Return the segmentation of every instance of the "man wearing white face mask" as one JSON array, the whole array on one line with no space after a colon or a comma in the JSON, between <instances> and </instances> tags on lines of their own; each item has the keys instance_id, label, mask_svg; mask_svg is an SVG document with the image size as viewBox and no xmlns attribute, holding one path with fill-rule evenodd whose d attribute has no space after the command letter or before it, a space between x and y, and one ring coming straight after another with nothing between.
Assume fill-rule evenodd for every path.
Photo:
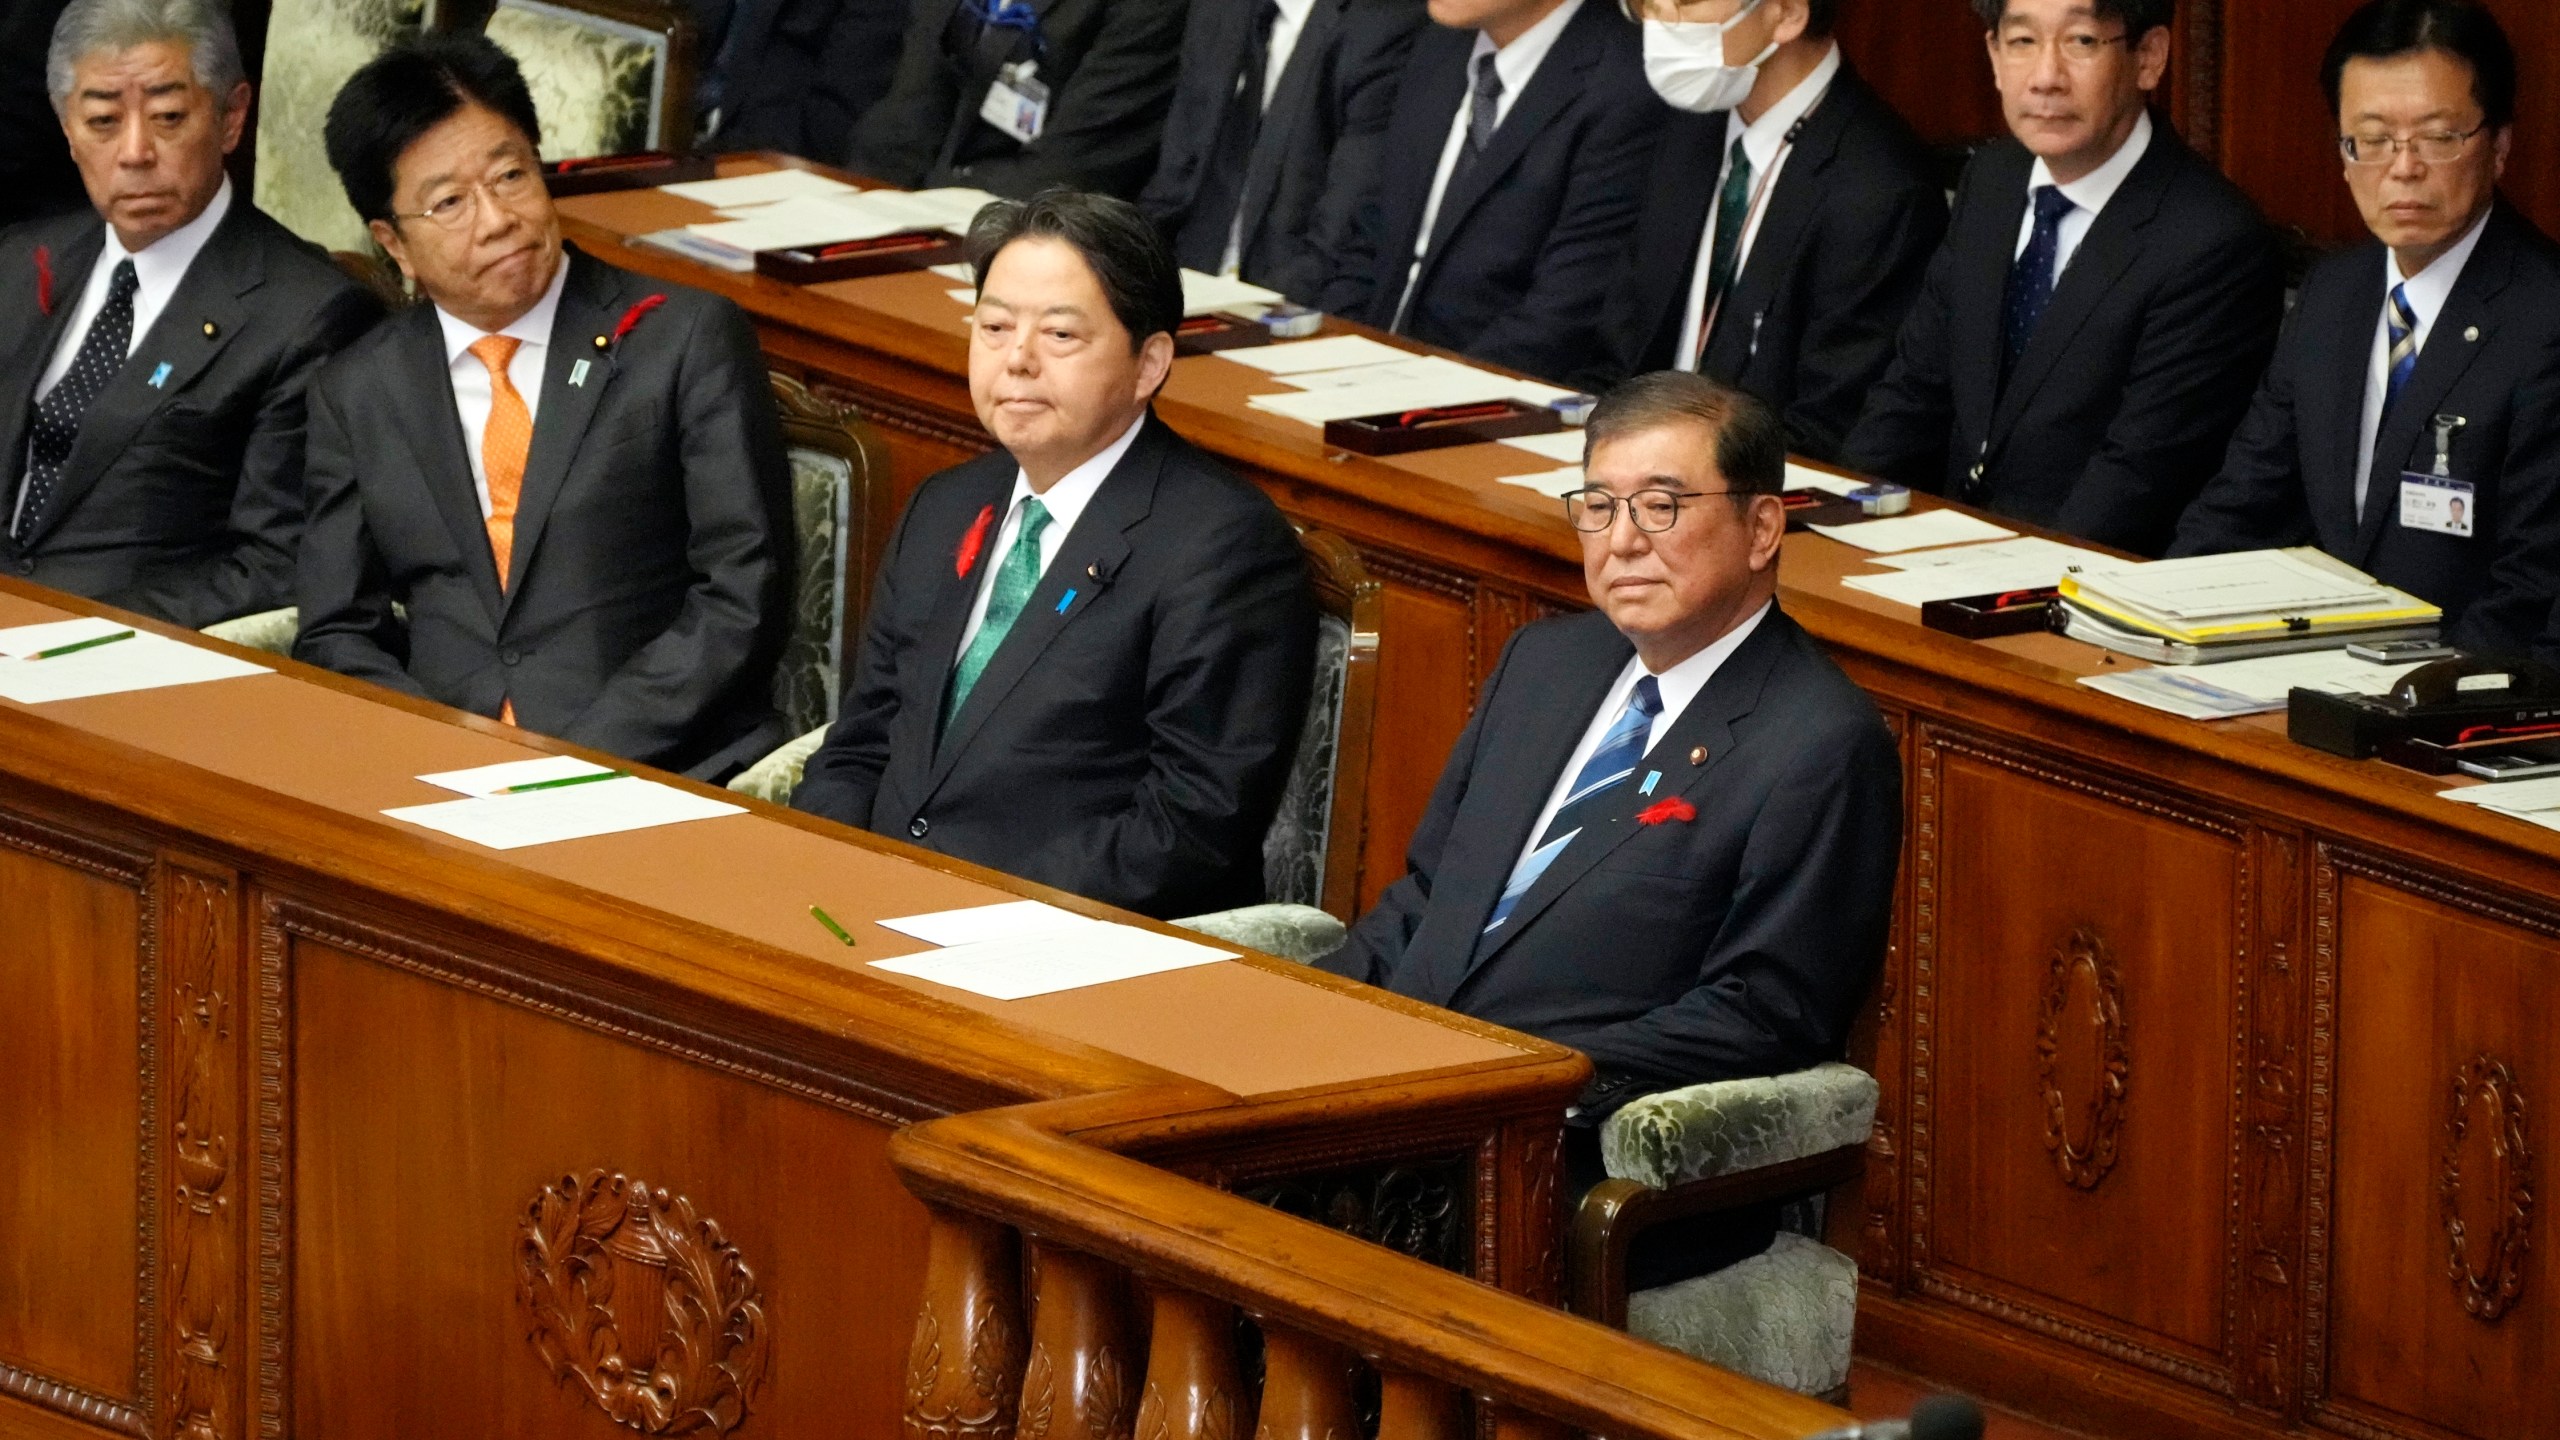
<instances>
[{"instance_id":1,"label":"man wearing white face mask","mask_svg":"<svg viewBox=\"0 0 2560 1440\"><path fill-rule=\"evenodd\" d=\"M1604 312L1609 365L1585 378L1596 384L1665 367L1697 371L1754 394L1782 414L1795 452L1830 461L1892 357L1894 339L1945 228L1946 206L1925 148L1899 116L1847 65L1831 37L1841 0L1625 0L1643 28L1645 69L1653 90L1674 109L1645 189L1645 206Z\"/></svg>"}]
</instances>

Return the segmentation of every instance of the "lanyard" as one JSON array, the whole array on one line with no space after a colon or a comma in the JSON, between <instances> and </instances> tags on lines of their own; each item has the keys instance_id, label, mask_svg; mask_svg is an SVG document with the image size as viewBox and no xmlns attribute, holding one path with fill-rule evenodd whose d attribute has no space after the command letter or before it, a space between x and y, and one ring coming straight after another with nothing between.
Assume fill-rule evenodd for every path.
<instances>
[{"instance_id":1,"label":"lanyard","mask_svg":"<svg viewBox=\"0 0 2560 1440\"><path fill-rule=\"evenodd\" d=\"M1753 231L1760 219L1777 174L1799 138L1828 96L1828 88L1786 131L1776 151L1755 182L1743 225L1737 237L1737 248L1747 249L1753 241ZM1690 369L1703 362L1726 296L1718 293L1702 319L1698 334L1698 357ZM1727 290L1739 284L1745 257L1738 252L1733 276Z\"/></svg>"}]
</instances>

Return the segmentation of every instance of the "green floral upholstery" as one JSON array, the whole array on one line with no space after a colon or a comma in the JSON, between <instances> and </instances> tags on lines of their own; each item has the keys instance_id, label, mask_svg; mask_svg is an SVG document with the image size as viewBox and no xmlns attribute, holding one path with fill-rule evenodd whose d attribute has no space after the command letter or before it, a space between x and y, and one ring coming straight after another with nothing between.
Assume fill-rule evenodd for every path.
<instances>
[{"instance_id":1,"label":"green floral upholstery","mask_svg":"<svg viewBox=\"0 0 2560 1440\"><path fill-rule=\"evenodd\" d=\"M1312 907L1323 900L1343 708L1352 637L1351 624L1335 615L1320 615L1315 669L1310 703L1282 801L1264 841L1265 894L1272 901Z\"/></svg>"},{"instance_id":2,"label":"green floral upholstery","mask_svg":"<svg viewBox=\"0 0 2560 1440\"><path fill-rule=\"evenodd\" d=\"M841 676L847 558L845 543L854 477L853 465L845 457L806 447L790 449L798 556L795 612L790 636L775 675L774 702L791 733L798 735L826 725L835 717Z\"/></svg>"},{"instance_id":3,"label":"green floral upholstery","mask_svg":"<svg viewBox=\"0 0 2560 1440\"><path fill-rule=\"evenodd\" d=\"M322 148L323 121L329 104L355 70L395 42L418 34L425 0L274 0L268 19L269 44L264 57L257 100L255 202L258 208L303 238L330 250L372 253L373 243L365 226L349 204Z\"/></svg>"},{"instance_id":4,"label":"green floral upholstery","mask_svg":"<svg viewBox=\"0 0 2560 1440\"><path fill-rule=\"evenodd\" d=\"M826 727L820 725L771 752L727 782L727 788L779 805L788 805L799 784L807 761L824 739Z\"/></svg>"},{"instance_id":5,"label":"green floral upholstery","mask_svg":"<svg viewBox=\"0 0 2560 1440\"><path fill-rule=\"evenodd\" d=\"M541 158L547 162L652 149L666 103L667 37L637 26L540 0L499 0L484 29L487 36L518 61L542 126Z\"/></svg>"},{"instance_id":6,"label":"green floral upholstery","mask_svg":"<svg viewBox=\"0 0 2560 1440\"><path fill-rule=\"evenodd\" d=\"M1857 1266L1850 1258L1815 1240L1781 1231L1768 1251L1712 1273L1628 1296L1629 1333L1760 1380L1811 1395L1834 1393L1847 1383L1857 1294Z\"/></svg>"},{"instance_id":7,"label":"green floral upholstery","mask_svg":"<svg viewBox=\"0 0 2560 1440\"><path fill-rule=\"evenodd\" d=\"M231 643L274 654L290 655L298 632L298 607L286 607L239 617L204 627L202 633Z\"/></svg>"},{"instance_id":8,"label":"green floral upholstery","mask_svg":"<svg viewBox=\"0 0 2560 1440\"><path fill-rule=\"evenodd\" d=\"M1347 932L1343 922L1326 912L1306 905L1277 903L1243 907L1170 922L1180 927L1297 962L1310 963L1340 947Z\"/></svg>"},{"instance_id":9,"label":"green floral upholstery","mask_svg":"<svg viewBox=\"0 0 2560 1440\"><path fill-rule=\"evenodd\" d=\"M1831 1063L1783 1076L1712 1083L1646 1096L1625 1106L1608 1121L1601 1134L1602 1157L1608 1175L1664 1188L1688 1181L1759 1168L1866 1142L1879 1096L1875 1080L1850 1065Z\"/></svg>"}]
</instances>

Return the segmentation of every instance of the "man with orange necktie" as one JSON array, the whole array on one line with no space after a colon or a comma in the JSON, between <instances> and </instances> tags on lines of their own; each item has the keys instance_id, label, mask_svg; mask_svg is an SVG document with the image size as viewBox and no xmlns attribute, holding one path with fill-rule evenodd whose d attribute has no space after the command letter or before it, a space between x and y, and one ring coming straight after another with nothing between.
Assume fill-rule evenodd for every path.
<instances>
[{"instance_id":1,"label":"man with orange necktie","mask_svg":"<svg viewBox=\"0 0 2560 1440\"><path fill-rule=\"evenodd\" d=\"M481 35L435 36L389 51L356 73L332 105L325 136L332 163L376 239L431 301L394 317L342 356L313 386L307 527L298 573L303 660L648 763L716 779L741 768L783 738L770 698L771 671L788 630L792 543L788 469L752 324L728 301L633 275L566 249L537 162L538 118L515 63Z\"/></svg>"}]
</instances>

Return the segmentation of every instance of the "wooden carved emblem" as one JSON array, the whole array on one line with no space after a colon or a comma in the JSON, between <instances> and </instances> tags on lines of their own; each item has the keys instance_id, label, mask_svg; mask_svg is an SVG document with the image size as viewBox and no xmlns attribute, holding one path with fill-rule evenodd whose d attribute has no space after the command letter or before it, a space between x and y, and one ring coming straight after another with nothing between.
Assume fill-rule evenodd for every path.
<instances>
[{"instance_id":1,"label":"wooden carved emblem","mask_svg":"<svg viewBox=\"0 0 2560 1440\"><path fill-rule=\"evenodd\" d=\"M518 1231L518 1298L536 1351L559 1380L572 1380L617 1423L649 1435L725 1434L742 1423L764 1374L770 1335L758 1281L716 1223L698 1216L691 1201L617 1173L595 1170L547 1185L527 1207Z\"/></svg>"},{"instance_id":2,"label":"wooden carved emblem","mask_svg":"<svg viewBox=\"0 0 2560 1440\"><path fill-rule=\"evenodd\" d=\"M2115 1166L2130 1073L2122 973L2112 953L2090 927L2077 927L2051 957L2040 1003L2036 1046L2038 1078L2047 1118L2045 1142L2064 1181L2081 1190L2094 1189Z\"/></svg>"},{"instance_id":3,"label":"wooden carved emblem","mask_svg":"<svg viewBox=\"0 0 2560 1440\"><path fill-rule=\"evenodd\" d=\"M2509 1066L2483 1054L2461 1068L2453 1080L2439 1194L2441 1218L2449 1240L2449 1275L2467 1313L2484 1322L2498 1322L2519 1298L2525 1283L2533 1203L2525 1105Z\"/></svg>"}]
</instances>

